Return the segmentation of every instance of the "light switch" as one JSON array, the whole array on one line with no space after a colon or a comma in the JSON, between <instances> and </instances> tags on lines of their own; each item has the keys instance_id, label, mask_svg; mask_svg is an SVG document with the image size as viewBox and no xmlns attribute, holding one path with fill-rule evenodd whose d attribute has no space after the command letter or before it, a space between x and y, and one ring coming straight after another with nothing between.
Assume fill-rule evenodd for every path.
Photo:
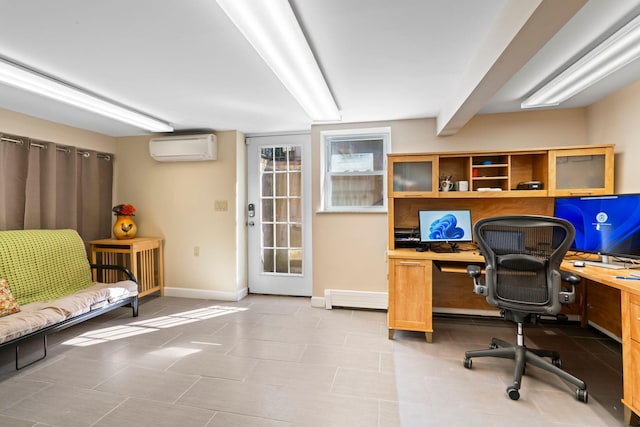
<instances>
[{"instance_id":1,"label":"light switch","mask_svg":"<svg viewBox=\"0 0 640 427\"><path fill-rule=\"evenodd\" d=\"M216 200L215 203L215 208L214 206L215 211L228 211L228 201L226 200Z\"/></svg>"}]
</instances>

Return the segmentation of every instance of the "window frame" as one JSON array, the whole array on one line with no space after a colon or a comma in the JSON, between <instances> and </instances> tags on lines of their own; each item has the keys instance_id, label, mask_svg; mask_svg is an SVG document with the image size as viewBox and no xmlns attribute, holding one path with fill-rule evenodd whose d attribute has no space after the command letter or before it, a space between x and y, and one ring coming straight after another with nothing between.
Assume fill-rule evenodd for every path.
<instances>
[{"instance_id":1,"label":"window frame","mask_svg":"<svg viewBox=\"0 0 640 427\"><path fill-rule=\"evenodd\" d=\"M339 213L388 213L388 187L387 183L388 173L388 166L387 155L391 149L391 127L379 127L377 128L368 128L324 131L320 131L321 147L321 205L320 212ZM331 163L331 148L333 142L356 141L370 141L380 139L382 143L383 157L381 169L370 172L349 172L332 173L330 169ZM332 185L331 176L382 176L382 204L366 206L331 206Z\"/></svg>"}]
</instances>

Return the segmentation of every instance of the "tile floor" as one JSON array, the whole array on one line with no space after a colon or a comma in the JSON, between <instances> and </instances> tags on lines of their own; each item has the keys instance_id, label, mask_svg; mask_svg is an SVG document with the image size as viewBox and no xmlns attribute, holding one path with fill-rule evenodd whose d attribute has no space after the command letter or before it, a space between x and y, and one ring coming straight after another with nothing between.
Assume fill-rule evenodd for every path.
<instances>
[{"instance_id":1,"label":"tile floor","mask_svg":"<svg viewBox=\"0 0 640 427\"><path fill-rule=\"evenodd\" d=\"M585 380L590 388L588 405L575 400L573 387L537 368L528 367L519 401L511 401L504 392L512 377L512 361L497 359L476 359L471 370L463 368L461 361L465 350L486 347L492 335L513 341L514 328L504 320L436 317L433 344L425 343L424 334L398 331L392 341L387 338L386 313L381 311L312 308L308 298L252 295L238 303L162 297L143 297L138 318L132 318L130 309L123 308L49 337L49 357L16 373L13 367L13 351L0 351L0 426L134 426L138 427L297 426L389 427L394 426L623 426L621 349L619 344L597 332L572 325L553 325L528 327L528 344L561 350L563 367ZM25 357L32 356L35 349L22 349Z\"/></svg>"}]
</instances>

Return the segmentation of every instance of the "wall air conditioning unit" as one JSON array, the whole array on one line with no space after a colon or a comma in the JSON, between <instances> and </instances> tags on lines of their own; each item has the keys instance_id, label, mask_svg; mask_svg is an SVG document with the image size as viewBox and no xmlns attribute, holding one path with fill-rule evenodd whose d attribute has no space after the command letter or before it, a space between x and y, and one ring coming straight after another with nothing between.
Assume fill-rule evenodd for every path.
<instances>
[{"instance_id":1,"label":"wall air conditioning unit","mask_svg":"<svg viewBox=\"0 0 640 427\"><path fill-rule=\"evenodd\" d=\"M204 134L200 135L190 135L159 137L151 139L149 143L149 148L152 158L161 162L202 161L213 160L217 160L217 144L216 135L212 134Z\"/></svg>"}]
</instances>

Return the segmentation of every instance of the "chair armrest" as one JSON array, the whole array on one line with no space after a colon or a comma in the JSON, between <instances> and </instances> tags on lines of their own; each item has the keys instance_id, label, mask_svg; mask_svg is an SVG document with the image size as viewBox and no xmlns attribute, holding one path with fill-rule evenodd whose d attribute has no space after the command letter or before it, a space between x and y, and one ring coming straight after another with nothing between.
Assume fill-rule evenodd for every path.
<instances>
[{"instance_id":1,"label":"chair armrest","mask_svg":"<svg viewBox=\"0 0 640 427\"><path fill-rule=\"evenodd\" d=\"M473 279L473 286L474 286L473 290L475 294L486 296L488 295L488 287L480 280L481 272L481 267L476 265L467 265L467 272Z\"/></svg>"},{"instance_id":2,"label":"chair armrest","mask_svg":"<svg viewBox=\"0 0 640 427\"><path fill-rule=\"evenodd\" d=\"M101 264L90 264L90 267L99 271L102 270L117 270L122 272L127 276L128 280L130 280L136 283L137 283L137 281L135 277L131 272L130 270L125 267L119 265Z\"/></svg>"},{"instance_id":3,"label":"chair armrest","mask_svg":"<svg viewBox=\"0 0 640 427\"><path fill-rule=\"evenodd\" d=\"M476 265L468 265L467 268L467 272L471 277L476 278L480 277L481 273L481 267Z\"/></svg>"},{"instance_id":4,"label":"chair armrest","mask_svg":"<svg viewBox=\"0 0 640 427\"><path fill-rule=\"evenodd\" d=\"M562 281L569 283L572 285L574 285L578 284L581 280L581 278L577 275L571 272L569 272L561 270L560 272Z\"/></svg>"},{"instance_id":5,"label":"chair armrest","mask_svg":"<svg viewBox=\"0 0 640 427\"><path fill-rule=\"evenodd\" d=\"M562 287L559 293L559 299L561 304L571 304L575 302L575 285L581 281L581 278L573 273L561 270L560 269L561 280L566 283L570 284L571 289L565 288L567 287Z\"/></svg>"}]
</instances>

